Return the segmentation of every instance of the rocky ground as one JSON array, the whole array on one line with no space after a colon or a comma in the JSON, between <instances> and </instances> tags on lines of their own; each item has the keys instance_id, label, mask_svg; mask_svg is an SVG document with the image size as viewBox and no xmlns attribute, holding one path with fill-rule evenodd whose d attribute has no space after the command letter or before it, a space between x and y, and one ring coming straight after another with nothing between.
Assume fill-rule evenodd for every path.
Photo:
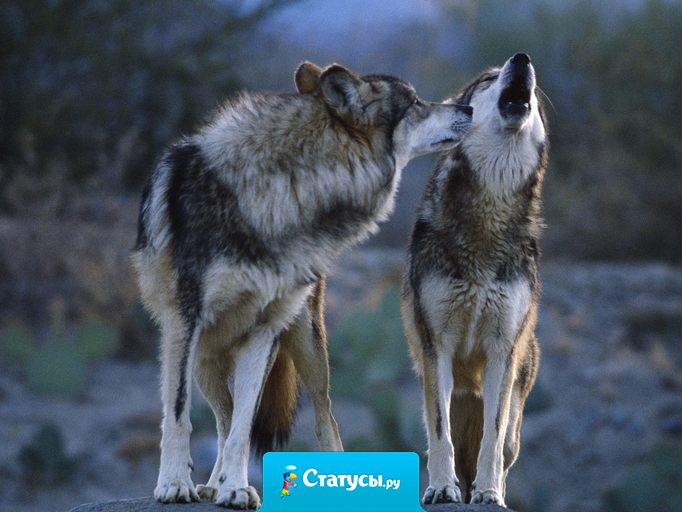
<instances>
[{"instance_id":1,"label":"rocky ground","mask_svg":"<svg viewBox=\"0 0 682 512\"><path fill-rule=\"evenodd\" d=\"M520 511L566 512L577 510L595 512L608 510L607 491L617 495L634 472L651 465L658 445L678 447L682 437L682 268L658 264L579 264L547 263L542 267L543 295L538 335L543 353L537 386L528 403L523 429L521 454L508 479L508 506ZM7 361L0 361L0 492L3 497L3 509L21 512L69 509L83 503L150 495L156 478L159 412L156 363L148 360L135 363L111 360L95 364L89 373L87 391L76 400L59 400L35 395L26 389L20 370ZM399 252L364 249L345 255L328 287L329 330L336 329L343 313L353 304L372 302L379 290L396 285L403 255ZM55 424L65 437L64 462L55 472L64 478L45 478L28 473L18 454L21 448L29 445L40 425ZM334 396L334 407L343 439L381 435L371 410L360 401ZM208 477L216 444L201 408L196 408L193 444L197 483ZM315 449L310 406L304 399L297 418L292 448ZM410 378L394 386L406 414L417 422L421 411L416 379ZM642 496L666 494L668 483L654 480L638 491ZM423 436L418 431L410 443L416 451L424 451ZM252 481L260 481L258 464L251 466Z\"/></svg>"},{"instance_id":2,"label":"rocky ground","mask_svg":"<svg viewBox=\"0 0 682 512\"><path fill-rule=\"evenodd\" d=\"M214 504L206 503L200 503L171 505L161 504L155 501L151 498L146 498L87 504L75 508L70 512L128 512L132 511L139 512L218 512L226 510ZM431 505L426 507L427 512L513 512L508 509L492 505L439 504L437 505ZM416 506L413 510L417 510Z\"/></svg>"}]
</instances>

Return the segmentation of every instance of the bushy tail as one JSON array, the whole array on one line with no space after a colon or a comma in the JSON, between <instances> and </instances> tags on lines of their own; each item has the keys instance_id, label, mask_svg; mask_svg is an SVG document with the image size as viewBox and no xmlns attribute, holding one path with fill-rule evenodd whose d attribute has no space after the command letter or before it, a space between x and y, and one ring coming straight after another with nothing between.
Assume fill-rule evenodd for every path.
<instances>
[{"instance_id":1,"label":"bushy tail","mask_svg":"<svg viewBox=\"0 0 682 512\"><path fill-rule=\"evenodd\" d=\"M294 420L298 395L298 384L297 375L293 361L288 353L284 350L280 349L264 387L259 408L256 415L252 429L251 439L252 445L258 455L285 445L288 440Z\"/></svg>"},{"instance_id":2,"label":"bushy tail","mask_svg":"<svg viewBox=\"0 0 682 512\"><path fill-rule=\"evenodd\" d=\"M482 399L471 394L458 395L453 393L450 409L451 436L454 445L455 467L463 496L466 495L465 502L469 502L471 498L471 485L475 481L477 461L483 430L483 403Z\"/></svg>"}]
</instances>

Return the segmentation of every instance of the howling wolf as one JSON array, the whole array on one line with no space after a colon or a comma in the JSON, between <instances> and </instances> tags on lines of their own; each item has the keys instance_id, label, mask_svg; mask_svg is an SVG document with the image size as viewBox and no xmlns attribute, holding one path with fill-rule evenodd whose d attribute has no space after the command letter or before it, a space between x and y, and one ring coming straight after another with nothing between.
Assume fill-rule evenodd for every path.
<instances>
[{"instance_id":1,"label":"howling wolf","mask_svg":"<svg viewBox=\"0 0 682 512\"><path fill-rule=\"evenodd\" d=\"M540 354L535 336L539 289L537 268L541 185L547 162L548 147L543 106L537 95L535 72L527 54L517 53L501 67L485 71L453 99L474 108L472 127L457 147L440 158L427 185L412 233L403 287L403 316L411 353L423 385L424 412L429 448L429 485L423 497L424 503L459 502L470 496L472 503L504 503L506 473L518 455L523 405L534 382Z\"/></svg>"},{"instance_id":2,"label":"howling wolf","mask_svg":"<svg viewBox=\"0 0 682 512\"><path fill-rule=\"evenodd\" d=\"M205 128L173 145L159 161L143 193L136 246L132 257L144 301L160 325L162 337L161 389L163 412L160 470L154 497L163 502L215 499L221 505L239 508L257 508L261 500L246 479L251 438L262 452L285 437L291 427L300 374L315 407L317 436L322 450L343 450L328 396L329 373L322 310L323 277L340 251L369 236L390 213L403 166L416 155L452 148L470 126L472 107L420 101L412 87L396 78L378 75L360 76L337 64L323 68L304 62L295 73L299 93L272 95L245 94L225 106ZM191 478L189 401L193 375L215 414L218 433L218 457L207 485L195 488Z\"/></svg>"}]
</instances>

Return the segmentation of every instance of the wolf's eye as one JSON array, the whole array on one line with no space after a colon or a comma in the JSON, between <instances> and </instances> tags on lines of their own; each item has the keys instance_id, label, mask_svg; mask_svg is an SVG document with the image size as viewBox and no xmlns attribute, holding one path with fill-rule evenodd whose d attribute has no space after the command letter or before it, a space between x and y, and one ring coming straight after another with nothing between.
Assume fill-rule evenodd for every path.
<instances>
[{"instance_id":1,"label":"wolf's eye","mask_svg":"<svg viewBox=\"0 0 682 512\"><path fill-rule=\"evenodd\" d=\"M490 86L497 80L498 76L499 75L491 75L493 76L488 76L481 80L479 84L482 88L486 88Z\"/></svg>"}]
</instances>

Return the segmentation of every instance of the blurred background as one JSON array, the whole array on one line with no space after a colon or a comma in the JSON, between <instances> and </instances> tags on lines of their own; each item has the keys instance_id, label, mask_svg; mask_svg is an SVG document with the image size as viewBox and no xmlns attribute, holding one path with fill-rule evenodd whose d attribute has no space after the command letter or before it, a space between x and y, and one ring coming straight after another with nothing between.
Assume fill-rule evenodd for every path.
<instances>
[{"instance_id":1,"label":"blurred background","mask_svg":"<svg viewBox=\"0 0 682 512\"><path fill-rule=\"evenodd\" d=\"M8 511L66 510L82 502L150 495L157 475L160 411L157 381L157 331L138 301L127 254L133 245L140 191L160 151L181 134L192 133L220 103L240 89L292 91L294 69L303 58L324 65L336 61L363 73L389 73L411 82L423 99L442 100L488 66L500 65L517 50L530 53L547 103L551 137L550 166L544 185L543 298L538 333L543 354L538 382L527 403L521 454L508 479L508 505L520 511L682 511L682 93L682 2L655 0L552 1L548 0L348 0L341 2L302 0L216 0L135 2L130 0L3 0L0 9L0 491ZM329 285L328 300L333 404L347 450L425 450L420 392L410 366L400 320L398 291L403 255L416 204L435 158L421 157L406 168L394 216L370 242L343 255ZM212 413L196 392L193 404L195 483L205 483L216 453ZM316 450L312 413L304 393L290 449ZM252 464L252 481L260 481L258 464Z\"/></svg>"}]
</instances>

